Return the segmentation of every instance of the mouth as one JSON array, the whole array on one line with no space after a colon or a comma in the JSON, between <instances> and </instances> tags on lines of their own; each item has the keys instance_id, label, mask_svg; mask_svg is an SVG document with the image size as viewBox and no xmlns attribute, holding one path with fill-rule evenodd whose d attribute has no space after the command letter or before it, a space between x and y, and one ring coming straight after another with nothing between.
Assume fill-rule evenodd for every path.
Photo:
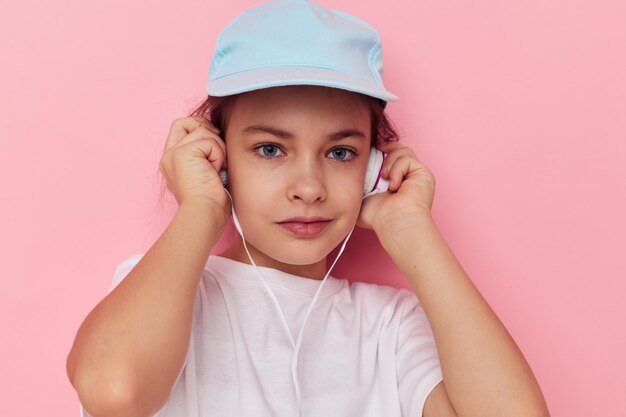
<instances>
[{"instance_id":1,"label":"mouth","mask_svg":"<svg viewBox=\"0 0 626 417\"><path fill-rule=\"evenodd\" d=\"M306 218L304 217L298 217L290 219L278 223L281 227L293 235L300 237L312 237L321 233L332 220L327 218L317 217Z\"/></svg>"}]
</instances>

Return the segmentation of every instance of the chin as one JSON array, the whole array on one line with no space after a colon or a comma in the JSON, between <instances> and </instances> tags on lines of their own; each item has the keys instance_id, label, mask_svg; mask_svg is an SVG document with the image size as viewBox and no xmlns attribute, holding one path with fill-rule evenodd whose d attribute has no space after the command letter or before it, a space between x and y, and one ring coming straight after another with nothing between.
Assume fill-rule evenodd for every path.
<instances>
[{"instance_id":1,"label":"chin","mask_svg":"<svg viewBox=\"0 0 626 417\"><path fill-rule=\"evenodd\" d=\"M292 241L278 241L271 245L263 244L257 246L250 239L246 239L248 243L253 245L257 251L261 252L263 255L283 264L303 266L315 264L321 261L324 261L327 256L338 244L331 242L327 239L319 239L303 239ZM254 258L254 253L250 252ZM338 241L341 243L342 239Z\"/></svg>"},{"instance_id":2,"label":"chin","mask_svg":"<svg viewBox=\"0 0 626 417\"><path fill-rule=\"evenodd\" d=\"M319 262L325 259L329 252L331 251L325 252L320 251L319 253L308 251L305 255L300 251L296 251L290 252L283 250L274 253L271 251L267 254L277 261L286 264L303 266L307 265L311 265Z\"/></svg>"}]
</instances>

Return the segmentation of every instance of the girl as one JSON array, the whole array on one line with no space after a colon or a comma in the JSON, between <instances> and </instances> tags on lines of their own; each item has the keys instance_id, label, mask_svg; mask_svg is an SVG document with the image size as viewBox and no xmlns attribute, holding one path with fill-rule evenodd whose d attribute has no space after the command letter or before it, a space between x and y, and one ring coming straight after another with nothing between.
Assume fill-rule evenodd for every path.
<instances>
[{"instance_id":1,"label":"girl","mask_svg":"<svg viewBox=\"0 0 626 417\"><path fill-rule=\"evenodd\" d=\"M434 177L409 148L398 144L395 131L384 113L386 102L397 99L382 85L382 54L378 33L361 19L302 0L278 0L251 8L239 16L221 32L210 67L207 101L187 117L173 121L159 167L179 206L172 222L147 253L128 258L116 268L112 289L81 324L67 362L68 377L78 392L83 416L395 416L548 416L546 406L536 381L521 352L453 256L435 226L430 213L435 189ZM415 292L382 285L355 283L332 277L326 269L326 256L343 240L339 257L355 226L372 229ZM239 234L222 253L209 256L231 215ZM376 166L377 149L388 155Z\"/></svg>"}]
</instances>

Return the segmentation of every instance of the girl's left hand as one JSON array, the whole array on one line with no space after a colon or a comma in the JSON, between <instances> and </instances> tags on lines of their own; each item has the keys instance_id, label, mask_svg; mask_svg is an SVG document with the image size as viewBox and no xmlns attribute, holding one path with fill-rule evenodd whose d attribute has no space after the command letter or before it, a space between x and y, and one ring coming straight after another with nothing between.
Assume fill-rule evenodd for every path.
<instances>
[{"instance_id":1,"label":"girl's left hand","mask_svg":"<svg viewBox=\"0 0 626 417\"><path fill-rule=\"evenodd\" d=\"M363 200L357 223L358 227L377 230L393 221L405 219L418 215L430 215L435 191L435 178L429 169L418 160L413 150L395 141L390 141L377 148L387 154L382 167L381 176L390 181L388 192L379 193L368 197Z\"/></svg>"}]
</instances>

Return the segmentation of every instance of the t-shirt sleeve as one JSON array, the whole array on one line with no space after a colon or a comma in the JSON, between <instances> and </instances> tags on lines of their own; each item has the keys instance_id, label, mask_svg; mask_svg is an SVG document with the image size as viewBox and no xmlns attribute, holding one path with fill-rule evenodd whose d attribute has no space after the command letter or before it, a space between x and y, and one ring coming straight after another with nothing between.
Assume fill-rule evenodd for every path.
<instances>
[{"instance_id":1,"label":"t-shirt sleeve","mask_svg":"<svg viewBox=\"0 0 626 417\"><path fill-rule=\"evenodd\" d=\"M113 274L112 282L108 292L110 293L130 272L135 266L143 256L143 254L138 254L129 257L120 262L117 266Z\"/></svg>"},{"instance_id":2,"label":"t-shirt sleeve","mask_svg":"<svg viewBox=\"0 0 626 417\"><path fill-rule=\"evenodd\" d=\"M438 354L431 326L423 309L416 296L411 292L407 290L408 295L400 320L396 350L396 361L401 412L403 417L422 417L424 405L427 397L437 384L443 380Z\"/></svg>"}]
</instances>

